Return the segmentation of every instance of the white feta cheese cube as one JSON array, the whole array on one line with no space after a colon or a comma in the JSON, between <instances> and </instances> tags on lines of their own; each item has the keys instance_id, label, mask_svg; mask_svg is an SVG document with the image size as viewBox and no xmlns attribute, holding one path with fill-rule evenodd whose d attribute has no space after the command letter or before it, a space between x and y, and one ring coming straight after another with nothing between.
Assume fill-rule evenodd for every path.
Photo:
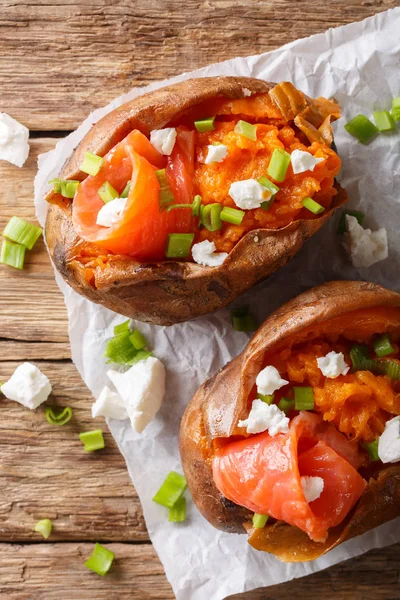
<instances>
[{"instance_id":1,"label":"white feta cheese cube","mask_svg":"<svg viewBox=\"0 0 400 600\"><path fill-rule=\"evenodd\" d=\"M123 401L118 394L112 391L108 386L104 386L104 387L96 401L92 405L92 417L95 418L99 416L108 417L119 420L124 420L128 418L128 415Z\"/></svg>"},{"instance_id":2,"label":"white feta cheese cube","mask_svg":"<svg viewBox=\"0 0 400 600\"><path fill-rule=\"evenodd\" d=\"M300 479L302 488L305 498L308 503L312 502L320 497L323 491L324 487L324 481L322 477L316 476L302 476Z\"/></svg>"},{"instance_id":3,"label":"white feta cheese cube","mask_svg":"<svg viewBox=\"0 0 400 600\"><path fill-rule=\"evenodd\" d=\"M253 92L247 88L242 88L243 93L244 97L249 97L251 96Z\"/></svg>"},{"instance_id":4,"label":"white feta cheese cube","mask_svg":"<svg viewBox=\"0 0 400 600\"><path fill-rule=\"evenodd\" d=\"M341 375L346 375L350 369L350 368L345 361L344 356L342 352L338 353L331 351L327 355L323 357L317 358L317 363L318 367L324 376L328 378L333 379Z\"/></svg>"},{"instance_id":5,"label":"white feta cheese cube","mask_svg":"<svg viewBox=\"0 0 400 600\"><path fill-rule=\"evenodd\" d=\"M157 151L164 155L171 155L176 141L177 133L175 128L163 128L165 129L154 130L150 132L150 141L151 143Z\"/></svg>"},{"instance_id":6,"label":"white feta cheese cube","mask_svg":"<svg viewBox=\"0 0 400 600\"><path fill-rule=\"evenodd\" d=\"M364 229L358 222L356 218L350 215L346 215L346 221L347 231L345 238L344 246L350 257L353 266L357 268L368 267L388 257L388 252L387 233L386 229L382 228L374 232L369 229Z\"/></svg>"},{"instance_id":7,"label":"white feta cheese cube","mask_svg":"<svg viewBox=\"0 0 400 600\"><path fill-rule=\"evenodd\" d=\"M259 208L263 202L269 200L273 194L270 191L254 179L244 180L235 182L230 185L229 192L230 197L232 198L237 206L242 209L252 209Z\"/></svg>"},{"instance_id":8,"label":"white feta cheese cube","mask_svg":"<svg viewBox=\"0 0 400 600\"><path fill-rule=\"evenodd\" d=\"M400 416L397 416L387 422L386 423L385 428L378 441L378 456L383 463L394 463L400 461Z\"/></svg>"},{"instance_id":9,"label":"white feta cheese cube","mask_svg":"<svg viewBox=\"0 0 400 600\"><path fill-rule=\"evenodd\" d=\"M9 380L3 384L1 390L5 397L15 401L30 409L35 409L49 398L52 388L49 379L34 365L28 362L25 362L18 366Z\"/></svg>"},{"instance_id":10,"label":"white feta cheese cube","mask_svg":"<svg viewBox=\"0 0 400 600\"><path fill-rule=\"evenodd\" d=\"M272 395L273 393L289 383L289 382L281 378L279 372L275 367L271 366L267 366L257 375L256 382L257 388L257 392L263 395Z\"/></svg>"},{"instance_id":11,"label":"white feta cheese cube","mask_svg":"<svg viewBox=\"0 0 400 600\"><path fill-rule=\"evenodd\" d=\"M124 210L127 202L127 198L116 198L109 202L105 203L98 212L96 220L96 224L105 227L111 227L119 221Z\"/></svg>"},{"instance_id":12,"label":"white feta cheese cube","mask_svg":"<svg viewBox=\"0 0 400 600\"><path fill-rule=\"evenodd\" d=\"M153 418L161 407L165 393L165 381L166 375L163 363L155 357L150 357L137 363L124 373L111 370L107 372L108 377L114 385L119 395L123 401L133 428L136 432L141 433L147 425Z\"/></svg>"},{"instance_id":13,"label":"white feta cheese cube","mask_svg":"<svg viewBox=\"0 0 400 600\"><path fill-rule=\"evenodd\" d=\"M272 437L279 433L287 433L288 431L289 419L284 412L279 409L277 405L273 404L269 405L265 402L259 399L255 399L252 403L252 407L247 419L238 422L238 427L246 427L247 434L248 433L254 434L263 432L268 430L269 435Z\"/></svg>"},{"instance_id":14,"label":"white feta cheese cube","mask_svg":"<svg viewBox=\"0 0 400 600\"><path fill-rule=\"evenodd\" d=\"M29 130L23 125L5 113L0 113L0 160L4 160L13 164L19 167L23 166L29 154L30 147L28 142L29 136Z\"/></svg>"},{"instance_id":15,"label":"white feta cheese cube","mask_svg":"<svg viewBox=\"0 0 400 600\"><path fill-rule=\"evenodd\" d=\"M316 165L325 160L324 158L316 158L310 153L306 151L294 150L291 154L291 162L294 175L304 172L308 170L313 171Z\"/></svg>"},{"instance_id":16,"label":"white feta cheese cube","mask_svg":"<svg viewBox=\"0 0 400 600\"><path fill-rule=\"evenodd\" d=\"M217 162L222 162L227 155L228 150L227 146L222 144L217 145L208 145L208 152L206 157L204 161L205 164L209 164Z\"/></svg>"},{"instance_id":17,"label":"white feta cheese cube","mask_svg":"<svg viewBox=\"0 0 400 600\"><path fill-rule=\"evenodd\" d=\"M228 253L222 252L217 253L216 251L215 243L207 240L203 240L205 241L197 243L192 246L192 255L195 262L204 266L219 266L224 262L228 255Z\"/></svg>"}]
</instances>

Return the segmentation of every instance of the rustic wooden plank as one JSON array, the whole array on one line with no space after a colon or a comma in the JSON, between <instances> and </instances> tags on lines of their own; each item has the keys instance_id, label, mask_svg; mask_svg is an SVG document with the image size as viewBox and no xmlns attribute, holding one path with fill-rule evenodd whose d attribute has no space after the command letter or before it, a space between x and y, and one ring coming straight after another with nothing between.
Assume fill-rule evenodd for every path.
<instances>
[{"instance_id":1,"label":"rustic wooden plank","mask_svg":"<svg viewBox=\"0 0 400 600\"><path fill-rule=\"evenodd\" d=\"M31 411L12 401L1 398L0 443L0 541L38 540L38 535L32 532L32 528L39 519L47 517L54 519L54 540L96 540L141 541L148 540L140 503L128 475L124 461L107 428L103 418L93 420L90 413L92 399L71 362L41 362L37 365L47 374L53 384L53 393L47 404L58 406L72 406L74 415L71 422L61 428L49 425L45 418L43 406ZM103 429L106 445L106 449L90 454L85 453L77 433L97 428ZM0 380L5 381L17 366L16 362L1 362L0 367Z\"/></svg>"},{"instance_id":2,"label":"rustic wooden plank","mask_svg":"<svg viewBox=\"0 0 400 600\"><path fill-rule=\"evenodd\" d=\"M10 339L4 340L0 340L0 356L4 360L21 362L25 360L33 361L38 360L65 360L71 358L71 350L68 342L35 342L15 341ZM1 322L1 313L0 320Z\"/></svg>"},{"instance_id":3,"label":"rustic wooden plank","mask_svg":"<svg viewBox=\"0 0 400 600\"><path fill-rule=\"evenodd\" d=\"M0 264L0 334L1 338L31 341L68 343L67 326L67 317L62 295L56 284L53 271L43 240L41 238L32 251L26 254L26 266L22 272ZM31 221L36 221L33 200L33 181L37 168L38 155L53 148L58 140L51 138L30 140L31 149L29 158L24 168L20 169L4 161L0 161L0 179L2 183L0 195L0 231L2 231L9 218L14 214Z\"/></svg>"},{"instance_id":4,"label":"rustic wooden plank","mask_svg":"<svg viewBox=\"0 0 400 600\"><path fill-rule=\"evenodd\" d=\"M198 0L143 2L128 0L117 0L108 3L89 0L85 3L72 1L1 0L0 23L1 38L0 51L0 110L8 112L32 129L41 130L73 130L90 111L109 102L113 98L131 88L225 59L268 51L290 41L370 16L375 13L399 5L399 0L380 0L375 2L362 0L331 1L327 10L324 0L288 2L284 0L220 0L202 2Z\"/></svg>"},{"instance_id":5,"label":"rustic wooden plank","mask_svg":"<svg viewBox=\"0 0 400 600\"><path fill-rule=\"evenodd\" d=\"M87 571L83 564L92 551L93 544L83 543L42 543L25 545L0 544L0 595L8 600L57 600L61 597L70 600L107 600L111 598L121 600L172 600L174 596L164 574L160 563L151 545L147 544L136 545L117 543L106 544L115 554L116 558L109 574L103 578ZM399 598L398 589L399 569L397 555L400 545L388 549L378 550L325 571L280 585L232 596L228 600L291 600L294 596L300 600L312 598L323 598L327 600L386 600Z\"/></svg>"}]
</instances>

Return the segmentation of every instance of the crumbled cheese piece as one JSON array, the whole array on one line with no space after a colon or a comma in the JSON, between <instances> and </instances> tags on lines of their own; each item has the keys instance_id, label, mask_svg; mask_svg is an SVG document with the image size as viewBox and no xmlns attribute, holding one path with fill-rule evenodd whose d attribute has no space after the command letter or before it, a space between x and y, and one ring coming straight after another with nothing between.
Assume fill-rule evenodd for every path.
<instances>
[{"instance_id":1,"label":"crumbled cheese piece","mask_svg":"<svg viewBox=\"0 0 400 600\"><path fill-rule=\"evenodd\" d=\"M227 146L222 144L217 145L208 145L208 152L206 157L204 161L205 164L209 164L217 162L222 162L227 155L228 150Z\"/></svg>"},{"instance_id":2,"label":"crumbled cheese piece","mask_svg":"<svg viewBox=\"0 0 400 600\"><path fill-rule=\"evenodd\" d=\"M176 128L163 128L165 129L154 130L150 132L150 141L151 143L157 151L164 155L170 155L174 147L177 135Z\"/></svg>"},{"instance_id":3,"label":"crumbled cheese piece","mask_svg":"<svg viewBox=\"0 0 400 600\"><path fill-rule=\"evenodd\" d=\"M274 436L279 433L287 433L288 431L289 419L284 412L280 410L276 404L269 405L265 402L259 399L255 399L252 403L252 407L247 419L238 422L238 427L246 427L246 431L253 434L263 432L267 430L270 436Z\"/></svg>"},{"instance_id":4,"label":"crumbled cheese piece","mask_svg":"<svg viewBox=\"0 0 400 600\"><path fill-rule=\"evenodd\" d=\"M252 91L247 88L242 88L243 93L244 97L248 97L252 95L253 93Z\"/></svg>"},{"instance_id":5,"label":"crumbled cheese piece","mask_svg":"<svg viewBox=\"0 0 400 600\"><path fill-rule=\"evenodd\" d=\"M252 209L259 208L263 202L271 198L272 194L270 191L254 179L250 179L246 180L238 181L231 184L229 190L229 194L239 208L244 209Z\"/></svg>"},{"instance_id":6,"label":"crumbled cheese piece","mask_svg":"<svg viewBox=\"0 0 400 600\"><path fill-rule=\"evenodd\" d=\"M304 172L308 170L313 171L316 165L321 162L325 160L324 158L315 158L311 153L304 151L298 150L294 150L291 154L291 162L294 174L298 174Z\"/></svg>"},{"instance_id":7,"label":"crumbled cheese piece","mask_svg":"<svg viewBox=\"0 0 400 600\"><path fill-rule=\"evenodd\" d=\"M256 234L253 239L255 243L256 241L256 244L259 240L259 238Z\"/></svg>"},{"instance_id":8,"label":"crumbled cheese piece","mask_svg":"<svg viewBox=\"0 0 400 600\"><path fill-rule=\"evenodd\" d=\"M400 416L397 416L386 422L385 428L378 441L378 456L383 463L394 463L400 461Z\"/></svg>"},{"instance_id":9,"label":"crumbled cheese piece","mask_svg":"<svg viewBox=\"0 0 400 600\"><path fill-rule=\"evenodd\" d=\"M5 160L19 167L23 166L29 154L29 150L30 150L28 141L29 137L29 130L23 125L5 113L0 113L0 160Z\"/></svg>"},{"instance_id":10,"label":"crumbled cheese piece","mask_svg":"<svg viewBox=\"0 0 400 600\"><path fill-rule=\"evenodd\" d=\"M98 212L96 220L96 224L106 227L110 227L117 223L121 217L124 210L127 202L127 198L116 198L109 202L104 204Z\"/></svg>"},{"instance_id":11,"label":"crumbled cheese piece","mask_svg":"<svg viewBox=\"0 0 400 600\"><path fill-rule=\"evenodd\" d=\"M118 394L112 391L108 386L104 386L104 387L96 401L92 405L92 417L95 418L101 416L108 417L119 420L124 420L128 418L128 415L123 401Z\"/></svg>"},{"instance_id":12,"label":"crumbled cheese piece","mask_svg":"<svg viewBox=\"0 0 400 600\"><path fill-rule=\"evenodd\" d=\"M360 225L355 217L346 214L346 221L347 231L345 238L344 246L351 259L353 266L357 268L368 267L388 257L388 251L387 234L386 229L382 228L374 232L369 229L365 229Z\"/></svg>"},{"instance_id":13,"label":"crumbled cheese piece","mask_svg":"<svg viewBox=\"0 0 400 600\"><path fill-rule=\"evenodd\" d=\"M271 366L267 366L257 375L256 382L257 388L257 392L263 395L272 395L273 393L289 383L289 382L281 378L279 372L275 367Z\"/></svg>"},{"instance_id":14,"label":"crumbled cheese piece","mask_svg":"<svg viewBox=\"0 0 400 600\"><path fill-rule=\"evenodd\" d=\"M155 357L150 357L137 363L124 373L111 370L106 374L114 385L119 395L123 401L133 428L136 432L141 433L147 425L153 418L161 407L165 393L165 380L166 376L164 364Z\"/></svg>"},{"instance_id":15,"label":"crumbled cheese piece","mask_svg":"<svg viewBox=\"0 0 400 600\"><path fill-rule=\"evenodd\" d=\"M318 367L324 376L328 378L333 379L341 375L346 375L350 369L350 366L348 366L344 359L344 356L342 352L338 353L331 351L327 355L323 357L317 358L317 363Z\"/></svg>"},{"instance_id":16,"label":"crumbled cheese piece","mask_svg":"<svg viewBox=\"0 0 400 600\"><path fill-rule=\"evenodd\" d=\"M316 476L302 476L300 479L302 488L305 498L308 503L312 502L320 497L323 491L324 487L324 482L323 478Z\"/></svg>"},{"instance_id":17,"label":"crumbled cheese piece","mask_svg":"<svg viewBox=\"0 0 400 600\"><path fill-rule=\"evenodd\" d=\"M34 365L28 362L25 362L18 366L9 380L1 386L1 390L5 397L11 400L18 402L24 406L31 409L35 409L44 402L45 402L53 389L48 378Z\"/></svg>"},{"instance_id":18,"label":"crumbled cheese piece","mask_svg":"<svg viewBox=\"0 0 400 600\"><path fill-rule=\"evenodd\" d=\"M216 251L215 243L207 240L203 240L205 241L197 243L192 246L192 252L193 260L197 263L206 266L219 266L224 262L228 255L228 253L222 252L217 253Z\"/></svg>"}]
</instances>

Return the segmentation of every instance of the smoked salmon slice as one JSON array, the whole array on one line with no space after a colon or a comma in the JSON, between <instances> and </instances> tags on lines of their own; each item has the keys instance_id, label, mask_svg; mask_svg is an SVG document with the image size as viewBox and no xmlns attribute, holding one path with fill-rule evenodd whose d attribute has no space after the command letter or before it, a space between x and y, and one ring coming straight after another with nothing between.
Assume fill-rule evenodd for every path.
<instances>
[{"instance_id":1,"label":"smoked salmon slice","mask_svg":"<svg viewBox=\"0 0 400 600\"><path fill-rule=\"evenodd\" d=\"M265 514L299 528L307 533L312 540L322 543L326 540L329 528L339 525L361 496L366 486L366 482L354 467L362 463L362 457L345 437L331 426L324 423L320 416L303 411L291 421L288 433L272 437L266 432L230 443L217 450L213 460L213 475L216 486L226 498L257 513ZM304 496L300 476L321 477L324 481L324 488L320 497L309 504Z\"/></svg>"}]
</instances>

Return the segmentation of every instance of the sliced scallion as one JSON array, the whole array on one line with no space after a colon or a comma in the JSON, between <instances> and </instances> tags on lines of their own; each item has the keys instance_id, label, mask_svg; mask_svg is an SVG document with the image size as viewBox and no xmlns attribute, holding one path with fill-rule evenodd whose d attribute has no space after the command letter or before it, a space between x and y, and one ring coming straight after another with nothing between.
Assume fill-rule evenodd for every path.
<instances>
[{"instance_id":1,"label":"sliced scallion","mask_svg":"<svg viewBox=\"0 0 400 600\"><path fill-rule=\"evenodd\" d=\"M146 340L142 333L138 330L134 330L131 334L129 338L132 344L136 350L140 350L144 348L146 345Z\"/></svg>"},{"instance_id":2,"label":"sliced scallion","mask_svg":"<svg viewBox=\"0 0 400 600\"><path fill-rule=\"evenodd\" d=\"M314 214L318 215L325 211L325 208L310 197L307 197L302 200L301 204L308 210Z\"/></svg>"},{"instance_id":3,"label":"sliced scallion","mask_svg":"<svg viewBox=\"0 0 400 600\"><path fill-rule=\"evenodd\" d=\"M79 168L83 172L87 174L92 176L96 176L99 172L104 162L103 158L91 152L85 152L83 161Z\"/></svg>"},{"instance_id":4,"label":"sliced scallion","mask_svg":"<svg viewBox=\"0 0 400 600\"><path fill-rule=\"evenodd\" d=\"M373 347L376 354L379 358L386 356L393 353L395 351L391 343L391 339L389 334L385 333L378 337L373 341Z\"/></svg>"},{"instance_id":5,"label":"sliced scallion","mask_svg":"<svg viewBox=\"0 0 400 600\"><path fill-rule=\"evenodd\" d=\"M85 452L91 452L99 450L104 448L105 446L102 430L98 429L99 430L94 430L86 432L79 433L79 437L81 441L84 445Z\"/></svg>"},{"instance_id":6,"label":"sliced scallion","mask_svg":"<svg viewBox=\"0 0 400 600\"><path fill-rule=\"evenodd\" d=\"M393 131L395 128L395 123L393 118L389 111L383 110L381 111L374 111L373 115L374 119L377 129L381 132Z\"/></svg>"},{"instance_id":7,"label":"sliced scallion","mask_svg":"<svg viewBox=\"0 0 400 600\"><path fill-rule=\"evenodd\" d=\"M61 192L62 196L67 198L70 199L74 198L80 183L78 180L61 180L60 185L61 183Z\"/></svg>"},{"instance_id":8,"label":"sliced scallion","mask_svg":"<svg viewBox=\"0 0 400 600\"><path fill-rule=\"evenodd\" d=\"M128 332L128 330L130 334L130 319L127 320L115 326L114 325L113 333L114 331L114 336L119 335L119 334Z\"/></svg>"},{"instance_id":9,"label":"sliced scallion","mask_svg":"<svg viewBox=\"0 0 400 600\"><path fill-rule=\"evenodd\" d=\"M272 154L270 162L267 171L269 176L273 178L276 181L280 182L284 181L291 159L290 154L281 148L275 148Z\"/></svg>"},{"instance_id":10,"label":"sliced scallion","mask_svg":"<svg viewBox=\"0 0 400 600\"><path fill-rule=\"evenodd\" d=\"M172 233L168 235L168 239L166 253L166 258L185 258L190 255L190 251L194 238L194 234L188 233Z\"/></svg>"},{"instance_id":11,"label":"sliced scallion","mask_svg":"<svg viewBox=\"0 0 400 600\"><path fill-rule=\"evenodd\" d=\"M116 189L107 181L98 189L98 194L104 203L107 203L119 197L119 195Z\"/></svg>"},{"instance_id":12,"label":"sliced scallion","mask_svg":"<svg viewBox=\"0 0 400 600\"><path fill-rule=\"evenodd\" d=\"M167 508L172 508L175 504L182 496L187 486L187 482L184 476L172 470L167 476L163 483L153 498L153 501Z\"/></svg>"},{"instance_id":13,"label":"sliced scallion","mask_svg":"<svg viewBox=\"0 0 400 600\"><path fill-rule=\"evenodd\" d=\"M214 124L215 116L211 117L200 120L195 121L194 124L197 131L201 133L206 132L213 131L215 127L214 128Z\"/></svg>"},{"instance_id":14,"label":"sliced scallion","mask_svg":"<svg viewBox=\"0 0 400 600\"><path fill-rule=\"evenodd\" d=\"M346 215L349 215L355 217L360 225L362 225L365 217L365 215L363 212L355 210L346 210L348 211L343 211L339 220L338 224L337 233L341 235L346 233L347 229L346 222Z\"/></svg>"},{"instance_id":15,"label":"sliced scallion","mask_svg":"<svg viewBox=\"0 0 400 600\"><path fill-rule=\"evenodd\" d=\"M281 189L277 186L266 177L264 176L263 176L258 179L258 181L261 185L269 190L273 196Z\"/></svg>"},{"instance_id":16,"label":"sliced scallion","mask_svg":"<svg viewBox=\"0 0 400 600\"><path fill-rule=\"evenodd\" d=\"M266 404L270 405L273 403L274 399L274 395L264 395L260 393L257 393L257 399L259 399L266 403Z\"/></svg>"},{"instance_id":17,"label":"sliced scallion","mask_svg":"<svg viewBox=\"0 0 400 600\"><path fill-rule=\"evenodd\" d=\"M45 413L46 419L49 424L56 426L62 426L68 423L72 417L73 413L72 409L69 407L65 407L61 412L55 413L52 407L45 407Z\"/></svg>"},{"instance_id":18,"label":"sliced scallion","mask_svg":"<svg viewBox=\"0 0 400 600\"><path fill-rule=\"evenodd\" d=\"M241 316L236 316L232 313L232 325L234 329L239 332L251 332L257 330L257 325L254 317L249 314Z\"/></svg>"},{"instance_id":19,"label":"sliced scallion","mask_svg":"<svg viewBox=\"0 0 400 600\"><path fill-rule=\"evenodd\" d=\"M392 99L392 116L395 122L400 121L400 97L397 97Z\"/></svg>"},{"instance_id":20,"label":"sliced scallion","mask_svg":"<svg viewBox=\"0 0 400 600\"><path fill-rule=\"evenodd\" d=\"M314 410L314 395L312 387L303 386L305 387L293 387L295 399L294 400L296 410Z\"/></svg>"},{"instance_id":21,"label":"sliced scallion","mask_svg":"<svg viewBox=\"0 0 400 600\"><path fill-rule=\"evenodd\" d=\"M380 460L380 458L378 454L378 450L379 438L372 442L363 444L364 447L367 451L369 456L372 461L376 461Z\"/></svg>"},{"instance_id":22,"label":"sliced scallion","mask_svg":"<svg viewBox=\"0 0 400 600\"><path fill-rule=\"evenodd\" d=\"M105 547L98 543L96 543L93 551L91 555L88 560L84 563L87 568L92 571L99 575L104 576L107 574L110 569L115 557L114 553Z\"/></svg>"},{"instance_id":23,"label":"sliced scallion","mask_svg":"<svg viewBox=\"0 0 400 600\"><path fill-rule=\"evenodd\" d=\"M186 500L184 496L181 496L169 510L169 515L168 520L171 522L182 522L186 520Z\"/></svg>"},{"instance_id":24,"label":"sliced scallion","mask_svg":"<svg viewBox=\"0 0 400 600\"><path fill-rule=\"evenodd\" d=\"M153 355L153 352L147 350L141 349L143 350L138 350L135 354L132 359L128 360L130 361L125 364L132 365L133 365L143 360L145 360L149 357Z\"/></svg>"},{"instance_id":25,"label":"sliced scallion","mask_svg":"<svg viewBox=\"0 0 400 600\"><path fill-rule=\"evenodd\" d=\"M34 531L41 534L42 535L44 539L48 539L51 533L52 529L52 521L49 519L42 519L36 523L35 528L34 526Z\"/></svg>"},{"instance_id":26,"label":"sliced scallion","mask_svg":"<svg viewBox=\"0 0 400 600\"><path fill-rule=\"evenodd\" d=\"M210 231L215 231L221 229L221 220L220 215L222 211L222 205L218 203L214 203L212 204L208 204L203 207L202 216L202 224Z\"/></svg>"},{"instance_id":27,"label":"sliced scallion","mask_svg":"<svg viewBox=\"0 0 400 600\"><path fill-rule=\"evenodd\" d=\"M235 225L239 225L242 223L245 213L244 211L237 209L229 207L224 207L220 213L220 217L221 221L227 222Z\"/></svg>"},{"instance_id":28,"label":"sliced scallion","mask_svg":"<svg viewBox=\"0 0 400 600\"><path fill-rule=\"evenodd\" d=\"M378 133L378 129L365 115L359 114L352 119L344 126L347 132L351 134L354 137L358 139L361 143L366 144L372 140Z\"/></svg>"},{"instance_id":29,"label":"sliced scallion","mask_svg":"<svg viewBox=\"0 0 400 600\"><path fill-rule=\"evenodd\" d=\"M278 408L284 412L287 415L292 411L295 405L295 401L291 399L284 397L279 401L278 406Z\"/></svg>"},{"instance_id":30,"label":"sliced scallion","mask_svg":"<svg viewBox=\"0 0 400 600\"><path fill-rule=\"evenodd\" d=\"M257 137L257 133L256 126L247 122L243 120L239 120L235 126L234 129L235 132L251 140L256 141Z\"/></svg>"},{"instance_id":31,"label":"sliced scallion","mask_svg":"<svg viewBox=\"0 0 400 600\"><path fill-rule=\"evenodd\" d=\"M2 242L0 254L0 263L10 266L17 269L22 270L24 265L25 253L26 250L24 246L12 242L6 239Z\"/></svg>"},{"instance_id":32,"label":"sliced scallion","mask_svg":"<svg viewBox=\"0 0 400 600\"><path fill-rule=\"evenodd\" d=\"M192 212L193 216L199 216L201 203L202 201L202 197L199 195L195 195L192 206Z\"/></svg>"},{"instance_id":33,"label":"sliced scallion","mask_svg":"<svg viewBox=\"0 0 400 600\"><path fill-rule=\"evenodd\" d=\"M120 196L122 198L127 198L129 195L131 183L129 180L125 187Z\"/></svg>"},{"instance_id":34,"label":"sliced scallion","mask_svg":"<svg viewBox=\"0 0 400 600\"><path fill-rule=\"evenodd\" d=\"M21 244L30 250L32 249L42 233L42 229L38 226L27 222L21 218L13 215L3 231L3 236L14 242Z\"/></svg>"},{"instance_id":35,"label":"sliced scallion","mask_svg":"<svg viewBox=\"0 0 400 600\"><path fill-rule=\"evenodd\" d=\"M166 169L160 169L155 171L158 182L160 186L159 193L159 201L160 209L163 210L170 204L174 202L174 196L166 175Z\"/></svg>"},{"instance_id":36,"label":"sliced scallion","mask_svg":"<svg viewBox=\"0 0 400 600\"><path fill-rule=\"evenodd\" d=\"M394 359L375 360L369 357L368 348L367 346L355 344L350 350L350 358L352 362L353 371L363 370L361 371L369 371L376 374L386 375L396 381L400 380L400 363Z\"/></svg>"},{"instance_id":37,"label":"sliced scallion","mask_svg":"<svg viewBox=\"0 0 400 600\"><path fill-rule=\"evenodd\" d=\"M260 529L264 528L268 520L269 516L270 515L266 515L255 513L254 513L252 521L254 529L255 528L260 528Z\"/></svg>"},{"instance_id":38,"label":"sliced scallion","mask_svg":"<svg viewBox=\"0 0 400 600\"><path fill-rule=\"evenodd\" d=\"M129 328L128 329L115 336L107 341L105 350L104 357L110 359L106 362L110 363L121 364L121 365L130 364L130 361L136 356L136 350L132 344L130 338L131 332Z\"/></svg>"}]
</instances>

